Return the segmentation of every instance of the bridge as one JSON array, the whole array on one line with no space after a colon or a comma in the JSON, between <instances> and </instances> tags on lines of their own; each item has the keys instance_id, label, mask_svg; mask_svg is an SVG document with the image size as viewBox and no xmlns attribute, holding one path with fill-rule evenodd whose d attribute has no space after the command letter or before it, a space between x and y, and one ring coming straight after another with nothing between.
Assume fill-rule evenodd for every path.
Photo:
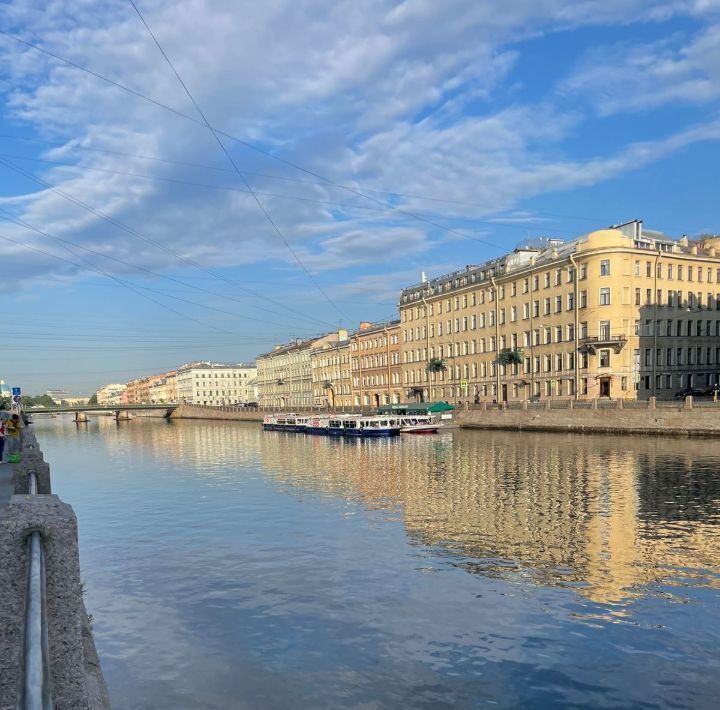
<instances>
[{"instance_id":1,"label":"bridge","mask_svg":"<svg viewBox=\"0 0 720 710\"><path fill-rule=\"evenodd\" d=\"M113 413L116 420L125 419L130 419L130 412L135 411L165 410L164 418L169 418L173 411L178 405L174 403L170 404L138 404L116 405L73 405L53 407L31 407L23 409L26 414L45 414L52 415L62 413L75 413L75 422L83 422L87 421L87 414L108 412Z\"/></svg>"}]
</instances>

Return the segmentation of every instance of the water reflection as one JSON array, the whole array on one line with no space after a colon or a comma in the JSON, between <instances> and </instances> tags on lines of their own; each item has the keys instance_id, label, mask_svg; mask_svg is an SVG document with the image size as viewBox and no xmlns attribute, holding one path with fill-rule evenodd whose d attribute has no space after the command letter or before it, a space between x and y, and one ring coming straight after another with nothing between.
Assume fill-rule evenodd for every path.
<instances>
[{"instance_id":1,"label":"water reflection","mask_svg":"<svg viewBox=\"0 0 720 710\"><path fill-rule=\"evenodd\" d=\"M232 423L95 420L80 429L68 419L38 420L38 436L52 465L54 487L79 513L83 567L103 661L116 708L313 707L477 707L489 703L502 707L702 707L719 692L714 651L720 630L716 593L720 583L720 461L714 442L459 431L439 436L370 441L342 440L261 431L258 426Z\"/></svg>"},{"instance_id":2,"label":"water reflection","mask_svg":"<svg viewBox=\"0 0 720 710\"><path fill-rule=\"evenodd\" d=\"M624 437L594 437L459 431L437 435L375 441L335 439L262 431L256 426L182 422L159 426L121 423L127 437L104 437L104 444L115 457L148 456L172 460L179 466L191 465L199 475L226 477L234 475L224 464L260 466L264 474L283 487L360 498L370 508L391 510L401 516L410 537L419 544L435 546L470 559L461 562L469 571L485 574L522 574L545 584L572 584L585 596L596 602L619 602L643 593L643 586L656 581L720 586L720 457L710 452L717 444L704 441ZM72 435L75 424L66 419L63 424Z\"/></svg>"},{"instance_id":3,"label":"water reflection","mask_svg":"<svg viewBox=\"0 0 720 710\"><path fill-rule=\"evenodd\" d=\"M643 585L660 580L680 585L687 579L719 588L720 534L720 481L717 475L720 457L709 455L707 442L527 434L458 432L437 437L413 437L397 441L339 441L266 432L262 434L261 457L265 471L302 487L322 490L339 495L358 494L371 506L398 506L409 534L421 544L441 547L468 558L466 569L484 574L524 573L542 583L576 584L579 592L596 602L620 602L641 593Z\"/></svg>"}]
</instances>

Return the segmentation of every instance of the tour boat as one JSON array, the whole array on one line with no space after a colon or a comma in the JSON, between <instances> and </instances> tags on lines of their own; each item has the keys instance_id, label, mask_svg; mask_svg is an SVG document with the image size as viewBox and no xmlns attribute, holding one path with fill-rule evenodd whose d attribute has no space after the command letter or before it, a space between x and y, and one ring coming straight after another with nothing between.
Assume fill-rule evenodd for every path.
<instances>
[{"instance_id":1,"label":"tour boat","mask_svg":"<svg viewBox=\"0 0 720 710\"><path fill-rule=\"evenodd\" d=\"M369 437L388 437L400 434L400 427L394 422L385 417L374 415L373 416L361 417L343 420L343 436Z\"/></svg>"},{"instance_id":2,"label":"tour boat","mask_svg":"<svg viewBox=\"0 0 720 710\"><path fill-rule=\"evenodd\" d=\"M437 433L442 424L437 422L432 416L404 416L399 418L400 434L432 434Z\"/></svg>"},{"instance_id":3,"label":"tour boat","mask_svg":"<svg viewBox=\"0 0 720 710\"><path fill-rule=\"evenodd\" d=\"M400 431L399 420L376 415L365 416L357 414L346 414L318 415L307 417L301 417L295 414L276 414L265 416L263 420L263 430L301 432L320 435L350 437L386 437L398 435Z\"/></svg>"},{"instance_id":4,"label":"tour boat","mask_svg":"<svg viewBox=\"0 0 720 710\"><path fill-rule=\"evenodd\" d=\"M286 414L269 414L264 416L263 421L263 430L294 432L305 432L310 419L309 417L304 417L291 413Z\"/></svg>"}]
</instances>

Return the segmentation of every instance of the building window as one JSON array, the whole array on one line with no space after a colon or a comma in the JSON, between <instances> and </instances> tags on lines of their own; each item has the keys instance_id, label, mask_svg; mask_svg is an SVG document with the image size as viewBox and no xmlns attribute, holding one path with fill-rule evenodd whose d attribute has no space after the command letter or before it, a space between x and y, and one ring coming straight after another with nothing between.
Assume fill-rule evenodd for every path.
<instances>
[{"instance_id":1,"label":"building window","mask_svg":"<svg viewBox=\"0 0 720 710\"><path fill-rule=\"evenodd\" d=\"M600 261L600 276L610 276L610 259L605 259Z\"/></svg>"},{"instance_id":2,"label":"building window","mask_svg":"<svg viewBox=\"0 0 720 710\"><path fill-rule=\"evenodd\" d=\"M610 367L610 349L601 349L599 352L599 367L604 368Z\"/></svg>"},{"instance_id":3,"label":"building window","mask_svg":"<svg viewBox=\"0 0 720 710\"><path fill-rule=\"evenodd\" d=\"M600 305L610 305L611 301L611 291L610 287L600 288Z\"/></svg>"}]
</instances>

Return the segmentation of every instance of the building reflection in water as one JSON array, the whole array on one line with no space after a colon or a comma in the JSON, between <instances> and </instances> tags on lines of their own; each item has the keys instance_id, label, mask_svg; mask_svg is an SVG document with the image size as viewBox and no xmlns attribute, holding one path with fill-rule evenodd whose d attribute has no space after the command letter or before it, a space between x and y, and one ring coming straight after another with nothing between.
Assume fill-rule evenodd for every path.
<instances>
[{"instance_id":1,"label":"building reflection in water","mask_svg":"<svg viewBox=\"0 0 720 710\"><path fill-rule=\"evenodd\" d=\"M372 508L385 507L399 511L412 541L457 555L457 563L472 571L487 575L520 574L546 584L571 585L596 603L619 603L645 592L652 582L720 586L720 502L719 457L708 455L708 444L698 441L485 432L457 432L434 437L410 437L392 441L346 441L268 432L262 433L261 458L265 472L299 488L310 488L338 495L360 496Z\"/></svg>"},{"instance_id":2,"label":"building reflection in water","mask_svg":"<svg viewBox=\"0 0 720 710\"><path fill-rule=\"evenodd\" d=\"M412 543L429 547L473 573L508 576L519 575L541 584L570 585L593 602L621 605L637 595L649 593L652 583L720 587L720 457L709 454L714 445L699 440L464 431L391 440L346 440L262 431L256 424L181 421L120 423L130 428L131 455L146 455L149 450L159 459L189 463L199 476L220 475L229 460L256 468L280 489L351 498L371 508L385 510L402 520ZM117 425L104 421L101 427Z\"/></svg>"}]
</instances>

